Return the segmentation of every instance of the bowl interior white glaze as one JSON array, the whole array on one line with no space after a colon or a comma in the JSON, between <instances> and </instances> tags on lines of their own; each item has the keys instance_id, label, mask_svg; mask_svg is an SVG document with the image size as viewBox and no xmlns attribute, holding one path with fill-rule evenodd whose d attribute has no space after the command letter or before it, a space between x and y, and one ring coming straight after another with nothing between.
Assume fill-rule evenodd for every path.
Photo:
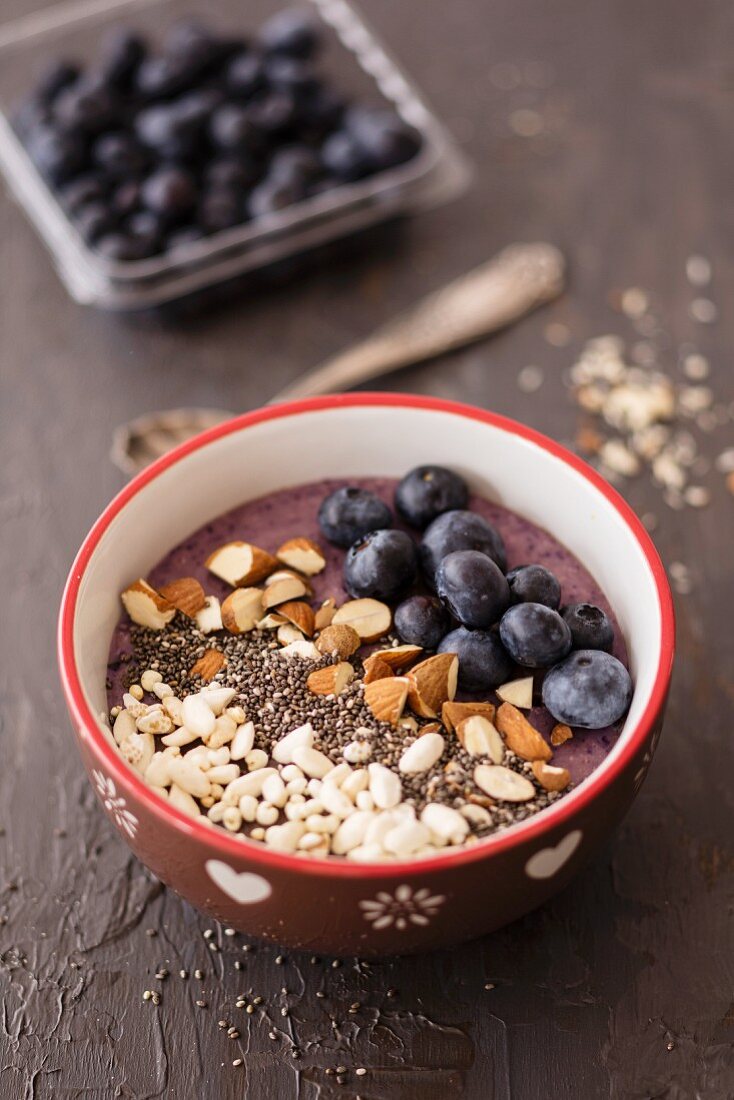
<instances>
[{"instance_id":1,"label":"bowl interior white glaze","mask_svg":"<svg viewBox=\"0 0 734 1100\"><path fill-rule=\"evenodd\" d=\"M405 406L341 406L303 411L241 427L192 451L144 484L121 509L102 536L82 576L74 624L74 650L80 679L90 707L97 714L105 709L105 671L110 640L120 612L119 594L132 580L145 575L164 554L198 527L237 505L277 489L327 477L399 476L419 463L434 462L454 468L466 477L473 490L499 502L553 533L587 566L608 596L625 635L636 689L625 727L628 732L639 719L648 703L660 658L661 608L651 567L633 531L611 501L578 470L537 443L514 433L510 427L497 426L447 410ZM624 743L624 734L602 767L606 767Z\"/></svg>"}]
</instances>

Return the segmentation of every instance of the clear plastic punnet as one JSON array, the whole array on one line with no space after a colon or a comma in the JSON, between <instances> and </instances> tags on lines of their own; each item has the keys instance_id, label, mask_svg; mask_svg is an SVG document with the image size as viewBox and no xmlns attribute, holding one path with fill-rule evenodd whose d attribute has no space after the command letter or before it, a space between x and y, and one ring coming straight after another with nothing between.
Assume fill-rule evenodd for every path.
<instances>
[{"instance_id":1,"label":"clear plastic punnet","mask_svg":"<svg viewBox=\"0 0 734 1100\"><path fill-rule=\"evenodd\" d=\"M145 259L121 262L108 259L86 243L31 160L12 124L13 111L32 89L36 75L54 58L93 60L101 38L112 25L130 26L156 42L175 21L193 16L204 19L216 30L247 35L278 10L293 5L267 0L141 0L71 0L0 26L0 164L14 197L35 226L72 297L79 302L119 310L143 309L165 303L300 254L399 215L417 212L453 198L465 188L469 178L469 167L446 130L348 0L301 0L300 7L311 7L323 27L322 70L338 90L357 101L391 106L421 137L418 153L403 164L352 183L344 183L277 211Z\"/></svg>"}]
</instances>

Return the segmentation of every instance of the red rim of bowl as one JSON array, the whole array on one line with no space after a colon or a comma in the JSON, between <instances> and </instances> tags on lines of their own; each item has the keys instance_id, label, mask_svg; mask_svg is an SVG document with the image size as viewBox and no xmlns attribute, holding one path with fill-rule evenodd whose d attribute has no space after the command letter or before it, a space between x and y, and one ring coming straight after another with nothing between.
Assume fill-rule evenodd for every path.
<instances>
[{"instance_id":1,"label":"red rim of bowl","mask_svg":"<svg viewBox=\"0 0 734 1100\"><path fill-rule=\"evenodd\" d=\"M66 703L80 732L84 730L116 781L132 790L153 814L177 828L183 837L194 835L222 856L247 859L263 865L301 873L353 878L405 876L407 870L431 873L475 862L533 839L570 820L620 775L648 736L665 701L673 663L675 628L673 604L665 570L649 535L629 505L597 472L568 450L542 434L511 419L461 403L408 394L376 392L319 397L263 408L240 416L208 430L177 447L137 475L109 504L84 540L72 567L63 594L58 627L58 659ZM254 842L245 842L197 821L158 798L137 774L130 769L99 728L98 719L85 698L74 656L74 619L81 582L88 563L106 530L128 502L157 476L192 453L229 434L270 420L344 407L406 407L450 414L478 421L520 437L565 462L594 486L620 515L640 545L655 582L661 615L658 667L648 702L635 728L626 732L625 743L607 767L600 765L575 792L540 813L467 849L419 860L356 864L340 858L307 859L274 851Z\"/></svg>"}]
</instances>

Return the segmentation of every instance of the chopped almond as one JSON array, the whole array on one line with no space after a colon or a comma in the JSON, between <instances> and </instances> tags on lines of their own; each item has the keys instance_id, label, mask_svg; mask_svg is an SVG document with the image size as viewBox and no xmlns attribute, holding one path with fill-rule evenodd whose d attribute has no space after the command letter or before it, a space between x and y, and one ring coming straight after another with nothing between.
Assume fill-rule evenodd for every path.
<instances>
[{"instance_id":1,"label":"chopped almond","mask_svg":"<svg viewBox=\"0 0 734 1100\"><path fill-rule=\"evenodd\" d=\"M557 792L565 790L570 781L570 774L568 770L561 767L549 765L543 761L539 760L534 760L531 765L533 774L537 781L546 791Z\"/></svg>"},{"instance_id":2,"label":"chopped almond","mask_svg":"<svg viewBox=\"0 0 734 1100\"><path fill-rule=\"evenodd\" d=\"M423 651L421 647L407 644L374 651L372 655L378 658L395 670L399 670L404 668L418 658Z\"/></svg>"},{"instance_id":3,"label":"chopped almond","mask_svg":"<svg viewBox=\"0 0 734 1100\"><path fill-rule=\"evenodd\" d=\"M121 595L122 602L131 620L137 624L155 630L161 630L173 619L176 610L174 606L144 580L140 578L127 588Z\"/></svg>"},{"instance_id":4,"label":"chopped almond","mask_svg":"<svg viewBox=\"0 0 734 1100\"><path fill-rule=\"evenodd\" d=\"M528 721L515 706L509 703L503 703L498 709L496 717L496 725L503 737L508 748L518 756L529 761L538 760L549 761L552 757L552 750L540 734Z\"/></svg>"},{"instance_id":5,"label":"chopped almond","mask_svg":"<svg viewBox=\"0 0 734 1100\"><path fill-rule=\"evenodd\" d=\"M533 698L533 677L529 676L506 683L496 689L496 693L500 699L518 708L528 710L532 708Z\"/></svg>"},{"instance_id":6,"label":"chopped almond","mask_svg":"<svg viewBox=\"0 0 734 1100\"><path fill-rule=\"evenodd\" d=\"M562 723L558 723L553 728L550 735L550 739L552 747L557 747L569 740L573 738L573 732L570 727Z\"/></svg>"},{"instance_id":7,"label":"chopped almond","mask_svg":"<svg viewBox=\"0 0 734 1100\"><path fill-rule=\"evenodd\" d=\"M283 616L300 630L306 636L310 637L314 634L315 618L314 613L309 604L302 601L287 601L278 606L278 614Z\"/></svg>"},{"instance_id":8,"label":"chopped almond","mask_svg":"<svg viewBox=\"0 0 734 1100\"><path fill-rule=\"evenodd\" d=\"M206 599L205 607L196 613L195 619L198 629L204 634L208 634L222 629L223 627L220 602L217 597L211 596Z\"/></svg>"},{"instance_id":9,"label":"chopped almond","mask_svg":"<svg viewBox=\"0 0 734 1100\"><path fill-rule=\"evenodd\" d=\"M353 627L363 641L368 642L376 641L384 636L389 632L392 621L392 616L389 607L382 602L369 598L348 601L337 610L331 623L338 625L344 623Z\"/></svg>"},{"instance_id":10,"label":"chopped almond","mask_svg":"<svg viewBox=\"0 0 734 1100\"><path fill-rule=\"evenodd\" d=\"M263 610L262 601L262 589L250 587L235 589L223 602L221 608L222 625L232 634L242 634L253 630L258 623Z\"/></svg>"},{"instance_id":11,"label":"chopped almond","mask_svg":"<svg viewBox=\"0 0 734 1100\"><path fill-rule=\"evenodd\" d=\"M336 601L332 598L327 598L317 610L315 613L315 630L322 631L331 624L336 610Z\"/></svg>"},{"instance_id":12,"label":"chopped almond","mask_svg":"<svg viewBox=\"0 0 734 1100\"><path fill-rule=\"evenodd\" d=\"M317 650L326 655L335 654L343 660L351 656L360 648L361 640L354 628L346 624L333 624L323 629L316 642Z\"/></svg>"},{"instance_id":13,"label":"chopped almond","mask_svg":"<svg viewBox=\"0 0 734 1100\"><path fill-rule=\"evenodd\" d=\"M504 755L504 745L501 737L495 726L483 715L473 715L464 719L457 725L455 730L457 738L468 754L474 756L487 756L496 764L501 763Z\"/></svg>"},{"instance_id":14,"label":"chopped almond","mask_svg":"<svg viewBox=\"0 0 734 1100\"><path fill-rule=\"evenodd\" d=\"M160 589L160 594L179 611L190 618L194 618L197 612L206 605L206 596L204 590L199 581L192 577L184 577L171 582Z\"/></svg>"},{"instance_id":15,"label":"chopped almond","mask_svg":"<svg viewBox=\"0 0 734 1100\"><path fill-rule=\"evenodd\" d=\"M451 732L464 719L473 715L481 715L493 723L496 710L494 704L487 702L460 702L448 701L442 705L441 714L441 719L446 728Z\"/></svg>"},{"instance_id":16,"label":"chopped almond","mask_svg":"<svg viewBox=\"0 0 734 1100\"><path fill-rule=\"evenodd\" d=\"M277 628L276 637L278 642L283 646L287 646L294 642L301 642L305 640L303 634L293 623L286 621Z\"/></svg>"},{"instance_id":17,"label":"chopped almond","mask_svg":"<svg viewBox=\"0 0 734 1100\"><path fill-rule=\"evenodd\" d=\"M287 622L284 616L281 615L276 612L270 612L256 622L256 628L259 630L273 630Z\"/></svg>"},{"instance_id":18,"label":"chopped almond","mask_svg":"<svg viewBox=\"0 0 734 1100\"><path fill-rule=\"evenodd\" d=\"M304 537L299 537L287 540L276 552L277 558L287 566L305 575L310 576L318 574L325 568L326 560L321 548L313 541Z\"/></svg>"},{"instance_id":19,"label":"chopped almond","mask_svg":"<svg viewBox=\"0 0 734 1100\"><path fill-rule=\"evenodd\" d=\"M374 716L379 721L388 722L395 726L402 714L408 695L409 683L407 678L391 676L374 681L367 685L364 691L364 697Z\"/></svg>"},{"instance_id":20,"label":"chopped almond","mask_svg":"<svg viewBox=\"0 0 734 1100\"><path fill-rule=\"evenodd\" d=\"M349 662L345 661L316 670L310 674L307 680L307 686L312 693L319 695L339 695L348 685L354 677L354 669Z\"/></svg>"},{"instance_id":21,"label":"chopped almond","mask_svg":"<svg viewBox=\"0 0 734 1100\"><path fill-rule=\"evenodd\" d=\"M215 575L234 587L244 587L254 585L268 577L277 568L278 562L273 556L258 547L243 541L233 541L218 548L207 558L205 565Z\"/></svg>"},{"instance_id":22,"label":"chopped almond","mask_svg":"<svg viewBox=\"0 0 734 1100\"><path fill-rule=\"evenodd\" d=\"M408 701L412 709L418 714L424 717L435 718L441 710L443 703L453 700L456 692L459 662L456 654L442 653L429 658L414 667L408 674L410 685Z\"/></svg>"},{"instance_id":23,"label":"chopped almond","mask_svg":"<svg viewBox=\"0 0 734 1100\"><path fill-rule=\"evenodd\" d=\"M198 677L207 682L211 681L226 664L226 658L220 651L213 649L207 649L195 664L190 671L190 677Z\"/></svg>"},{"instance_id":24,"label":"chopped almond","mask_svg":"<svg viewBox=\"0 0 734 1100\"><path fill-rule=\"evenodd\" d=\"M263 596L263 604L266 610L287 602L300 600L304 596L308 595L308 587L305 580L293 574L287 574L276 579L269 578Z\"/></svg>"},{"instance_id":25,"label":"chopped almond","mask_svg":"<svg viewBox=\"0 0 734 1100\"><path fill-rule=\"evenodd\" d=\"M364 660L364 666L363 681L365 685L381 679L392 677L396 674L388 665L373 654Z\"/></svg>"}]
</instances>

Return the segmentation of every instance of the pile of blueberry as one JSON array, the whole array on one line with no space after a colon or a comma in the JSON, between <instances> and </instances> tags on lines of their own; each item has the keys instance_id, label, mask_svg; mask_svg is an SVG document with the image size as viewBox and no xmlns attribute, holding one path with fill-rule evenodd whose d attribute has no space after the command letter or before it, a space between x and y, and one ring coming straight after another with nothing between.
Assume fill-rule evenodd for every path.
<instances>
[{"instance_id":1,"label":"pile of blueberry","mask_svg":"<svg viewBox=\"0 0 734 1100\"><path fill-rule=\"evenodd\" d=\"M371 597L395 605L394 626L402 641L440 652L456 653L460 659L459 686L469 693L485 692L508 682L519 667L543 673L542 702L557 721L573 726L598 729L613 724L628 710L633 688L627 668L610 653L614 638L613 626L603 609L586 603L561 607L561 585L552 572L540 564L519 565L508 572L503 537L482 516L467 509L470 494L462 477L440 466L421 466L411 471L396 487L395 508L407 525L424 532L419 546L407 532L393 528L392 510L370 491L353 487L340 488L325 498L319 510L319 524L327 540L347 550L344 569L346 591L356 598Z\"/></svg>"},{"instance_id":2,"label":"pile of blueberry","mask_svg":"<svg viewBox=\"0 0 734 1100\"><path fill-rule=\"evenodd\" d=\"M116 29L105 41L95 62L85 69L63 60L53 63L15 114L15 126L36 166L51 185L85 240L107 258L124 261L140 260L284 208L316 194L388 169L409 160L419 150L420 138L389 109L347 103L314 66L321 40L311 17L297 10L283 10L266 22L252 39L220 36L196 20L172 25L159 50L154 52L144 38L129 29Z\"/></svg>"}]
</instances>

